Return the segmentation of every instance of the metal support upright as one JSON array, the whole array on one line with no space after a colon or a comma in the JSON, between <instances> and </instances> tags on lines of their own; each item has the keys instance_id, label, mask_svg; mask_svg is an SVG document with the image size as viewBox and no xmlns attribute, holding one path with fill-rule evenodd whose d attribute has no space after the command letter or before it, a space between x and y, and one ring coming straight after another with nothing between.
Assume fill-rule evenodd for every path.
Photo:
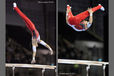
<instances>
[{"instance_id":1,"label":"metal support upright","mask_svg":"<svg viewBox=\"0 0 114 76\"><path fill-rule=\"evenodd\" d=\"M86 68L86 74L87 72L86 76L89 76L89 72L90 66L89 64Z\"/></svg>"}]
</instances>

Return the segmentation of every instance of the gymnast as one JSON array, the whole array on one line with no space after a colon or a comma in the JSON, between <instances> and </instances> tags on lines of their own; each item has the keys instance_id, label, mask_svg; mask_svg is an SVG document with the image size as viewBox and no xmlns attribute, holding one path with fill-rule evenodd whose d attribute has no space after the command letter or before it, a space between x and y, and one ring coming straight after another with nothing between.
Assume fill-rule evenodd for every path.
<instances>
[{"instance_id":1,"label":"gymnast","mask_svg":"<svg viewBox=\"0 0 114 76\"><path fill-rule=\"evenodd\" d=\"M31 31L32 37L32 46L33 52L32 59L31 63L35 63L36 62L35 58L36 54L36 48L38 47L38 43L46 47L50 50L50 54L53 55L53 51L51 47L42 40L40 39L40 35L38 31L35 27L35 26L32 22L26 15L22 13L20 9L18 8L16 3L14 1L13 6L13 8L21 17L30 31Z\"/></svg>"},{"instance_id":2,"label":"gymnast","mask_svg":"<svg viewBox=\"0 0 114 76\"><path fill-rule=\"evenodd\" d=\"M103 6L100 4L98 6L91 8L87 8L89 9L75 16L73 15L71 11L71 7L68 5L67 4L66 17L66 23L70 26L76 31L86 31L89 27L90 29L91 24L92 26L93 18L93 13L100 9L103 11L105 10ZM90 18L89 19L89 21L84 20L88 17ZM89 16L90 16L91 17L89 17Z\"/></svg>"}]
</instances>

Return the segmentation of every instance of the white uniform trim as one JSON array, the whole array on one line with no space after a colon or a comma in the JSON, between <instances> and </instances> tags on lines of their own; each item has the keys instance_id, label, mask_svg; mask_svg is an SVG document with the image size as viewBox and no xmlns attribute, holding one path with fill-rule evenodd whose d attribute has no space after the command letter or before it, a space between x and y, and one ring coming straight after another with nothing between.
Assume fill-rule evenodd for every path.
<instances>
[{"instance_id":1,"label":"white uniform trim","mask_svg":"<svg viewBox=\"0 0 114 76\"><path fill-rule=\"evenodd\" d=\"M74 29L76 31L85 31L85 29L82 29L80 30L75 27L75 25L72 25L68 23L68 25ZM91 25L88 21L87 26L88 29Z\"/></svg>"},{"instance_id":2,"label":"white uniform trim","mask_svg":"<svg viewBox=\"0 0 114 76\"><path fill-rule=\"evenodd\" d=\"M75 27L75 25L72 25L68 23L68 25L74 29L76 31L85 31L85 29L82 29L80 30Z\"/></svg>"},{"instance_id":3,"label":"white uniform trim","mask_svg":"<svg viewBox=\"0 0 114 76\"><path fill-rule=\"evenodd\" d=\"M40 34L37 39L38 43L40 39Z\"/></svg>"}]
</instances>

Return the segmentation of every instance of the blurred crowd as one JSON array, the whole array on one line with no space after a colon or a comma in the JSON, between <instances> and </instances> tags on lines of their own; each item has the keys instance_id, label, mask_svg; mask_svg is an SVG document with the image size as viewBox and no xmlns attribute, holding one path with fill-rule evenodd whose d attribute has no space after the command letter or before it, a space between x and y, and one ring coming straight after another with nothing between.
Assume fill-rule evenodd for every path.
<instances>
[{"instance_id":1,"label":"blurred crowd","mask_svg":"<svg viewBox=\"0 0 114 76\"><path fill-rule=\"evenodd\" d=\"M31 55L32 51L31 52L24 48L13 40L14 39L8 38L7 37L6 44L6 63L29 63L31 59Z\"/></svg>"},{"instance_id":2,"label":"blurred crowd","mask_svg":"<svg viewBox=\"0 0 114 76\"><path fill-rule=\"evenodd\" d=\"M63 37L60 37L59 35L59 40L58 45L59 43L58 50L59 50L58 53L59 57L58 55L59 58L67 59L71 59L86 60L91 60L98 61L98 59L103 59L104 54L103 49L103 47L98 47L99 45L97 47L95 43L98 43L96 42L92 42L88 44L89 41L83 42L85 41L74 40L73 42ZM88 46L91 45L91 47ZM102 46L102 43L101 44Z\"/></svg>"}]
</instances>

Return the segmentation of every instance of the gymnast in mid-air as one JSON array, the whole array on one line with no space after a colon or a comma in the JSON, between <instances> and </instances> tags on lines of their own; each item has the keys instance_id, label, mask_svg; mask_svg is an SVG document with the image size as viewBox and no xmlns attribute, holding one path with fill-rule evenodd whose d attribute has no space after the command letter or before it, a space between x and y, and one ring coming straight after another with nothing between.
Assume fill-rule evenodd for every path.
<instances>
[{"instance_id":1,"label":"gymnast in mid-air","mask_svg":"<svg viewBox=\"0 0 114 76\"><path fill-rule=\"evenodd\" d=\"M93 21L93 13L100 9L103 11L105 10L103 6L100 4L98 6L91 8L87 8L89 9L81 13L79 13L79 14L75 16L73 15L71 10L71 6L67 5L66 16L66 23L70 26L76 31L85 31L92 25ZM88 16L89 17L89 21L85 20Z\"/></svg>"},{"instance_id":2,"label":"gymnast in mid-air","mask_svg":"<svg viewBox=\"0 0 114 76\"><path fill-rule=\"evenodd\" d=\"M40 39L40 35L38 31L35 27L35 26L32 22L26 15L22 13L20 9L18 8L16 3L14 1L13 6L13 8L21 17L30 31L31 31L32 37L32 46L33 52L32 59L31 63L35 63L36 62L35 58L36 54L36 48L38 47L38 43L46 47L50 50L50 54L53 55L53 51L51 47L42 40Z\"/></svg>"}]
</instances>

